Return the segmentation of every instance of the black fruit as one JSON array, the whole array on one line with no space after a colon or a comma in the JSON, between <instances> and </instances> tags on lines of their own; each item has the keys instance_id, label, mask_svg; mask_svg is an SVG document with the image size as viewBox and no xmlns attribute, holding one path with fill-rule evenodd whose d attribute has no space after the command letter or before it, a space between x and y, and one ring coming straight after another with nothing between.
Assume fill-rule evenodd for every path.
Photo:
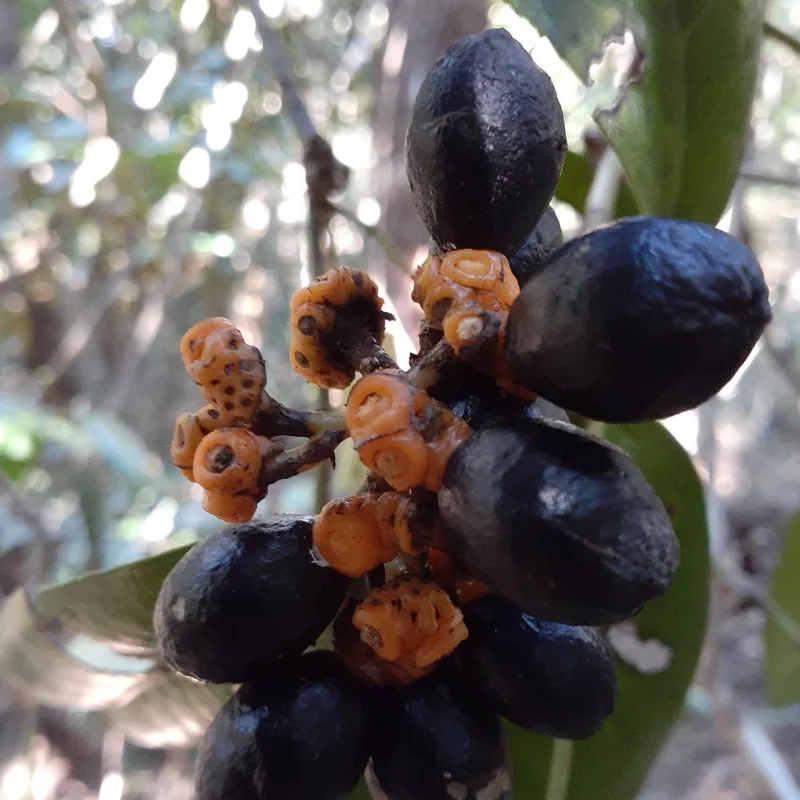
<instances>
[{"instance_id":1,"label":"black fruit","mask_svg":"<svg viewBox=\"0 0 800 800\"><path fill-rule=\"evenodd\" d=\"M366 685L345 673L333 653L318 651L264 673L258 682L244 685L219 711L204 737L195 766L196 800L333 800L346 797L357 784L368 760L371 724Z\"/></svg>"},{"instance_id":2,"label":"black fruit","mask_svg":"<svg viewBox=\"0 0 800 800\"><path fill-rule=\"evenodd\" d=\"M173 669L204 681L239 683L257 678L263 666L281 657L296 656L314 642L335 616L348 587L348 579L331 569L315 564L310 553L313 518L286 514L269 520L228 527L212 534L193 547L170 572L162 586L154 612L154 624L161 655Z\"/></svg>"},{"instance_id":3,"label":"black fruit","mask_svg":"<svg viewBox=\"0 0 800 800\"><path fill-rule=\"evenodd\" d=\"M665 417L696 406L714 395L741 366L771 318L767 287L758 264L747 246L716 229L694 222L638 217L622 221L566 243L528 282L509 315L506 345L509 366L514 380L564 407L596 419L612 422L632 422Z\"/></svg>"},{"instance_id":4,"label":"black fruit","mask_svg":"<svg viewBox=\"0 0 800 800\"><path fill-rule=\"evenodd\" d=\"M509 264L520 286L523 287L534 274L540 270L542 266L548 259L563 243L563 233L557 215L552 208L548 207L522 247L509 259Z\"/></svg>"},{"instance_id":5,"label":"black fruit","mask_svg":"<svg viewBox=\"0 0 800 800\"><path fill-rule=\"evenodd\" d=\"M499 718L485 706L475 704L441 669L431 676L399 689L385 689L381 704L381 717L372 748L372 767L375 776L388 800L499 800L510 797L510 780Z\"/></svg>"},{"instance_id":6,"label":"black fruit","mask_svg":"<svg viewBox=\"0 0 800 800\"><path fill-rule=\"evenodd\" d=\"M678 563L679 545L663 505L626 454L566 424L531 421L510 427L491 427L474 433L449 459L439 499L439 507L445 527L447 549L458 556L499 594L536 618L578 625L600 625L628 618L667 588Z\"/></svg>"},{"instance_id":7,"label":"black fruit","mask_svg":"<svg viewBox=\"0 0 800 800\"><path fill-rule=\"evenodd\" d=\"M599 633L593 629L537 620L525 614L500 597L490 595L472 602L462 608L470 637L456 650L456 657L469 683L492 708L512 722L532 732L564 739L578 739L590 736L599 729L604 719L613 712L616 696L616 677L610 652Z\"/></svg>"},{"instance_id":8,"label":"black fruit","mask_svg":"<svg viewBox=\"0 0 800 800\"><path fill-rule=\"evenodd\" d=\"M416 98L406 141L406 169L418 211L434 240L444 250L467 248L495 250L509 256L520 248L548 205L559 178L567 148L562 111L549 76L535 65L526 50L506 32L496 29L457 40L427 74Z\"/></svg>"}]
</instances>

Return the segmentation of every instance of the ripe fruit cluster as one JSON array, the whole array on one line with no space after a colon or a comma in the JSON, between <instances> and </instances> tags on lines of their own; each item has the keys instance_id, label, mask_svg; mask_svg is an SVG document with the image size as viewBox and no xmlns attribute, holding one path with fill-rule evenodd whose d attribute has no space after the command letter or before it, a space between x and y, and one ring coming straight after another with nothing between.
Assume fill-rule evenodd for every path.
<instances>
[{"instance_id":1,"label":"ripe fruit cluster","mask_svg":"<svg viewBox=\"0 0 800 800\"><path fill-rule=\"evenodd\" d=\"M770 317L766 286L749 249L718 231L697 223L640 217L622 221L563 244L557 220L549 206L566 148L562 114L549 79L509 35L496 30L457 41L429 73L418 94L407 138L407 170L414 197L436 247L413 275L413 298L424 310L419 351L405 372L381 349L386 317L375 284L362 272L337 268L292 296L290 361L300 376L321 387L351 388L344 413L294 411L269 397L262 358L227 320L206 320L188 331L182 343L183 363L209 405L178 420L172 450L174 464L206 490L206 510L234 523L199 542L173 569L160 591L154 621L162 656L172 668L200 680L243 684L211 724L197 760L198 800L345 797L364 773L373 796L401 800L510 797L510 779L500 717L534 732L572 740L592 735L615 707L616 681L612 657L597 627L627 619L667 589L678 564L678 543L664 506L626 454L573 425L560 407L605 422L634 422L677 413L712 396L742 364ZM329 501L316 517L284 516L249 522L270 484L325 461L348 435L369 475L357 495ZM307 443L286 451L282 435L307 436ZM317 641L326 628L333 634L327 649Z\"/></svg>"}]
</instances>

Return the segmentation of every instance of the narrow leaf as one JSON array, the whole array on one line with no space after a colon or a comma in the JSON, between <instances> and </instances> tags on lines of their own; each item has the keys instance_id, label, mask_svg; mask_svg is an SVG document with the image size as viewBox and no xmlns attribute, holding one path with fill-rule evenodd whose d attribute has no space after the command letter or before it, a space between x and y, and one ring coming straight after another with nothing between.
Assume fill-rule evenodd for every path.
<instances>
[{"instance_id":1,"label":"narrow leaf","mask_svg":"<svg viewBox=\"0 0 800 800\"><path fill-rule=\"evenodd\" d=\"M614 109L598 111L594 117L617 152L640 208L647 214L680 217L715 223L722 213L735 180L747 140L750 107L756 82L765 0L685 0L679 3L653 0L510 0L511 5L544 33L581 79L588 80L588 66L600 55L604 42L619 36L626 25L633 32L639 50L630 79Z\"/></svg>"},{"instance_id":2,"label":"narrow leaf","mask_svg":"<svg viewBox=\"0 0 800 800\"><path fill-rule=\"evenodd\" d=\"M175 673L159 671L151 674L147 688L130 703L112 713L112 722L132 742L140 747L157 748L189 747L198 744L218 710L233 694L235 687L228 685L213 685L196 682Z\"/></svg>"},{"instance_id":3,"label":"narrow leaf","mask_svg":"<svg viewBox=\"0 0 800 800\"><path fill-rule=\"evenodd\" d=\"M84 710L101 709L136 694L146 679L146 673L140 668L135 671L99 669L84 662L68 652L66 641L33 611L24 592L19 590L6 599L0 612L0 674L3 680L29 699L42 704Z\"/></svg>"},{"instance_id":4,"label":"narrow leaf","mask_svg":"<svg viewBox=\"0 0 800 800\"><path fill-rule=\"evenodd\" d=\"M84 634L97 640L120 652L142 656L155 654L155 640L152 628L152 613L161 584L168 573L190 547L183 546L158 555L102 572L91 572L73 581L43 590L37 598L37 604L43 614L55 618L71 632Z\"/></svg>"},{"instance_id":5,"label":"narrow leaf","mask_svg":"<svg viewBox=\"0 0 800 800\"><path fill-rule=\"evenodd\" d=\"M776 707L800 703L800 584L797 579L797 571L800 564L800 515L789 524L780 558L771 580L769 600L769 612L766 623L765 636L765 666L767 695L770 703Z\"/></svg>"}]
</instances>

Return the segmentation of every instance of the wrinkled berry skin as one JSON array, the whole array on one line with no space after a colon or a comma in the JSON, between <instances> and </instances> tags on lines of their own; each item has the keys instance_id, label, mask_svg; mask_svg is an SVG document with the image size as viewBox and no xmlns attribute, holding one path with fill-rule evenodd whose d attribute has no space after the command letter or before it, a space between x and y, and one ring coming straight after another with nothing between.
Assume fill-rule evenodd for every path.
<instances>
[{"instance_id":1,"label":"wrinkled berry skin","mask_svg":"<svg viewBox=\"0 0 800 800\"><path fill-rule=\"evenodd\" d=\"M335 615L348 588L348 579L331 569L314 564L310 551L313 517L289 515L223 528L200 541L176 565L163 583L154 612L154 624L161 655L169 666L182 673L204 681L216 683L240 683L257 678L263 666L282 657L297 656L316 640Z\"/></svg>"},{"instance_id":2,"label":"wrinkled berry skin","mask_svg":"<svg viewBox=\"0 0 800 800\"><path fill-rule=\"evenodd\" d=\"M678 564L679 545L663 505L630 459L621 451L569 425L532 420L509 427L491 427L476 432L450 457L439 498L439 507L445 528L446 547L499 594L536 618L576 625L602 625L634 616L647 601L665 591Z\"/></svg>"},{"instance_id":3,"label":"wrinkled berry skin","mask_svg":"<svg viewBox=\"0 0 800 800\"><path fill-rule=\"evenodd\" d=\"M406 141L406 170L419 214L435 242L443 251L465 248L495 250L508 256L518 251L550 202L562 168L567 148L562 111L549 76L535 65L526 50L505 31L496 29L457 40L428 73L416 97Z\"/></svg>"},{"instance_id":4,"label":"wrinkled berry skin","mask_svg":"<svg viewBox=\"0 0 800 800\"><path fill-rule=\"evenodd\" d=\"M563 245L563 233L557 216L552 207L548 207L537 224L523 245L513 256L509 257L509 264L521 288L527 283L532 276L538 272L553 253Z\"/></svg>"},{"instance_id":5,"label":"wrinkled berry skin","mask_svg":"<svg viewBox=\"0 0 800 800\"><path fill-rule=\"evenodd\" d=\"M610 651L598 632L594 629L538 620L522 612L500 597L490 595L465 605L463 610L470 637L456 650L456 658L468 682L493 709L512 722L532 732L564 739L580 739L593 735L614 708L616 696L616 677Z\"/></svg>"},{"instance_id":6,"label":"wrinkled berry skin","mask_svg":"<svg viewBox=\"0 0 800 800\"><path fill-rule=\"evenodd\" d=\"M392 800L451 800L456 797L466 800L504 800L510 797L510 783L500 722L496 714L483 705L477 703L440 668L432 675L405 687L384 690L380 704L380 718L372 748L372 769L385 795Z\"/></svg>"},{"instance_id":7,"label":"wrinkled berry skin","mask_svg":"<svg viewBox=\"0 0 800 800\"><path fill-rule=\"evenodd\" d=\"M355 788L368 761L371 724L371 715L367 687L345 672L332 652L317 651L263 674L257 682L244 685L220 710L206 733L198 755L195 770L196 800L335 800L346 797Z\"/></svg>"},{"instance_id":8,"label":"wrinkled berry skin","mask_svg":"<svg viewBox=\"0 0 800 800\"><path fill-rule=\"evenodd\" d=\"M510 312L505 346L512 379L563 407L595 419L611 422L634 422L667 417L698 405L717 393L741 366L771 318L767 287L758 264L746 246L717 229L694 222L638 217L625 220L568 242L529 280Z\"/></svg>"}]
</instances>

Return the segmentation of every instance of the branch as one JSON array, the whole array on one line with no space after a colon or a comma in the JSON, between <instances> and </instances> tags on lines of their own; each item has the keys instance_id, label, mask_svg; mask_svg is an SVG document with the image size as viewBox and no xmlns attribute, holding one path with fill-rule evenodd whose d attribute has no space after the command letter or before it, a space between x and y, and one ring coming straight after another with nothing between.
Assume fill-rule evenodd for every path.
<instances>
[{"instance_id":1,"label":"branch","mask_svg":"<svg viewBox=\"0 0 800 800\"><path fill-rule=\"evenodd\" d=\"M742 170L739 176L742 180L752 183L759 183L767 185L780 186L790 188L796 188L800 187L800 178L793 176L786 176L772 175Z\"/></svg>"},{"instance_id":2,"label":"branch","mask_svg":"<svg viewBox=\"0 0 800 800\"><path fill-rule=\"evenodd\" d=\"M44 579L45 565L47 551L57 539L56 532L42 515L38 507L19 492L14 484L4 471L0 470L0 494L6 495L9 511L30 528L33 540L28 569L28 581L32 586Z\"/></svg>"},{"instance_id":3,"label":"branch","mask_svg":"<svg viewBox=\"0 0 800 800\"><path fill-rule=\"evenodd\" d=\"M409 265L402 251L383 230L375 226L366 224L351 210L331 203L331 211L360 227L367 236L375 241L383 251L390 263L397 267L405 274L410 274Z\"/></svg>"},{"instance_id":4,"label":"branch","mask_svg":"<svg viewBox=\"0 0 800 800\"><path fill-rule=\"evenodd\" d=\"M304 146L318 133L296 85L284 43L278 31L274 28L261 8L258 0L248 0L251 11L254 17L257 29L273 71L282 91L285 109L290 117Z\"/></svg>"},{"instance_id":5,"label":"branch","mask_svg":"<svg viewBox=\"0 0 800 800\"><path fill-rule=\"evenodd\" d=\"M763 28L765 36L771 38L792 50L795 54L800 55L800 40L770 22L765 22Z\"/></svg>"},{"instance_id":6,"label":"branch","mask_svg":"<svg viewBox=\"0 0 800 800\"><path fill-rule=\"evenodd\" d=\"M776 345L769 331L767 331L762 335L763 346L768 353L779 370L796 394L800 397L800 376L795 369L789 354Z\"/></svg>"},{"instance_id":7,"label":"branch","mask_svg":"<svg viewBox=\"0 0 800 800\"><path fill-rule=\"evenodd\" d=\"M622 166L615 152L611 146L607 146L600 159L586 199L582 233L587 233L610 222L614 219L616 205L623 177Z\"/></svg>"}]
</instances>

